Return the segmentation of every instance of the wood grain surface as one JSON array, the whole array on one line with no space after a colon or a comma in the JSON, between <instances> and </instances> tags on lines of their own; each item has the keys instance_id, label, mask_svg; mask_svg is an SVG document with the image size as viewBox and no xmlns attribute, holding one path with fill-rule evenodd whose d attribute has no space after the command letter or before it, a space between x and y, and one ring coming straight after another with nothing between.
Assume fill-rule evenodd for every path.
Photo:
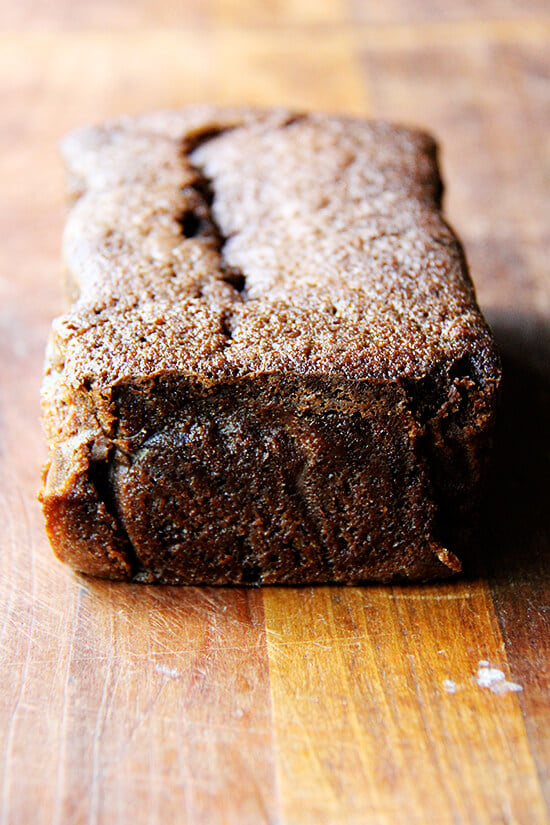
<instances>
[{"instance_id":1,"label":"wood grain surface","mask_svg":"<svg viewBox=\"0 0 550 825\"><path fill-rule=\"evenodd\" d=\"M175 823L217 825L329 825L352 824L533 825L550 822L550 507L550 9L547 0L372 0L133 0L19 0L0 2L1 181L0 214L0 825L130 825ZM476 562L463 580L421 587L189 589L117 585L79 578L52 558L36 496L45 449L40 430L38 393L44 346L51 318L62 310L59 252L64 216L63 181L56 143L71 127L115 114L183 104L199 100L287 105L358 113L424 125L441 140L448 217L464 239L480 300L501 345L506 373L493 472Z\"/></svg>"}]
</instances>

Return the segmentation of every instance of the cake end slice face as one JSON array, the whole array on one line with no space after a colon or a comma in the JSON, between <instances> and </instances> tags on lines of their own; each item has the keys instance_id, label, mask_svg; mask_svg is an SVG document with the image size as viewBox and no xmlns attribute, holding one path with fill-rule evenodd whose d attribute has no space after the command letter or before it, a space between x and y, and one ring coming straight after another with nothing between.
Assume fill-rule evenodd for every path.
<instances>
[{"instance_id":1,"label":"cake end slice face","mask_svg":"<svg viewBox=\"0 0 550 825\"><path fill-rule=\"evenodd\" d=\"M72 203L63 244L71 308L52 325L43 390L44 426L51 450L42 495L48 534L56 554L82 573L114 579L182 584L245 584L427 580L459 573L468 530L474 523L490 449L501 370L494 340L477 306L461 246L440 213L441 188L434 141L423 133L381 122L287 111L198 106L110 122L69 135L64 145Z\"/></svg>"}]
</instances>

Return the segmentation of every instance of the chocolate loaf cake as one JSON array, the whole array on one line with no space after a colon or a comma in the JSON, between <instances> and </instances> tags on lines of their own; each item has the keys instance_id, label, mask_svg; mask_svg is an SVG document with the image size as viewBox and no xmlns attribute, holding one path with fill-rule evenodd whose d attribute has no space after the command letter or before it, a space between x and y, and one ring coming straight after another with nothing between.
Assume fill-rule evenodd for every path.
<instances>
[{"instance_id":1,"label":"chocolate loaf cake","mask_svg":"<svg viewBox=\"0 0 550 825\"><path fill-rule=\"evenodd\" d=\"M84 573L113 579L190 584L423 580L459 572L458 540L475 513L491 438L500 368L492 336L477 306L462 249L440 212L441 189L434 140L419 131L351 118L273 110L195 106L183 110L122 119L72 134L63 143L72 203L63 247L72 308L53 324L43 389L44 423L51 450L42 497L50 540L58 557Z\"/></svg>"}]
</instances>

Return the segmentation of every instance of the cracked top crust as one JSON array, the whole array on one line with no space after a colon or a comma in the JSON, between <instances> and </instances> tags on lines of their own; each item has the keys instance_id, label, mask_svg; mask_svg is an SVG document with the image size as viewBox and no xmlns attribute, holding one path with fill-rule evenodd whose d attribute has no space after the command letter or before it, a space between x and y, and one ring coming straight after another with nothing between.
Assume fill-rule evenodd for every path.
<instances>
[{"instance_id":1,"label":"cracked top crust","mask_svg":"<svg viewBox=\"0 0 550 825\"><path fill-rule=\"evenodd\" d=\"M434 141L424 133L379 122L320 114L298 115L287 111L195 106L183 110L122 119L71 134L62 146L74 199L65 234L64 252L74 306L55 322L49 361L67 387L101 387L131 377L173 370L214 380L266 372L289 371L299 374L340 374L349 378L418 379L470 353L489 376L498 370L493 340L478 309L460 244L440 214L441 188Z\"/></svg>"}]
</instances>

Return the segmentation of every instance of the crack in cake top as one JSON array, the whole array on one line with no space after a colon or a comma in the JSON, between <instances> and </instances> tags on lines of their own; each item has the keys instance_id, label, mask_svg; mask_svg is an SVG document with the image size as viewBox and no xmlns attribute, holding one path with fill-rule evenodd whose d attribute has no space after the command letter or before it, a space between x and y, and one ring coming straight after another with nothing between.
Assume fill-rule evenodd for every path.
<instances>
[{"instance_id":1,"label":"crack in cake top","mask_svg":"<svg viewBox=\"0 0 550 825\"><path fill-rule=\"evenodd\" d=\"M461 246L440 213L441 186L434 141L424 133L378 121L319 114L298 114L282 110L197 106L120 120L74 132L63 144L73 202L65 233L64 251L74 304L55 326L56 362L67 385L105 385L131 377L172 370L213 380L279 371L380 379L419 378L473 350L481 355L490 373L497 367L492 338L478 309Z\"/></svg>"}]
</instances>

